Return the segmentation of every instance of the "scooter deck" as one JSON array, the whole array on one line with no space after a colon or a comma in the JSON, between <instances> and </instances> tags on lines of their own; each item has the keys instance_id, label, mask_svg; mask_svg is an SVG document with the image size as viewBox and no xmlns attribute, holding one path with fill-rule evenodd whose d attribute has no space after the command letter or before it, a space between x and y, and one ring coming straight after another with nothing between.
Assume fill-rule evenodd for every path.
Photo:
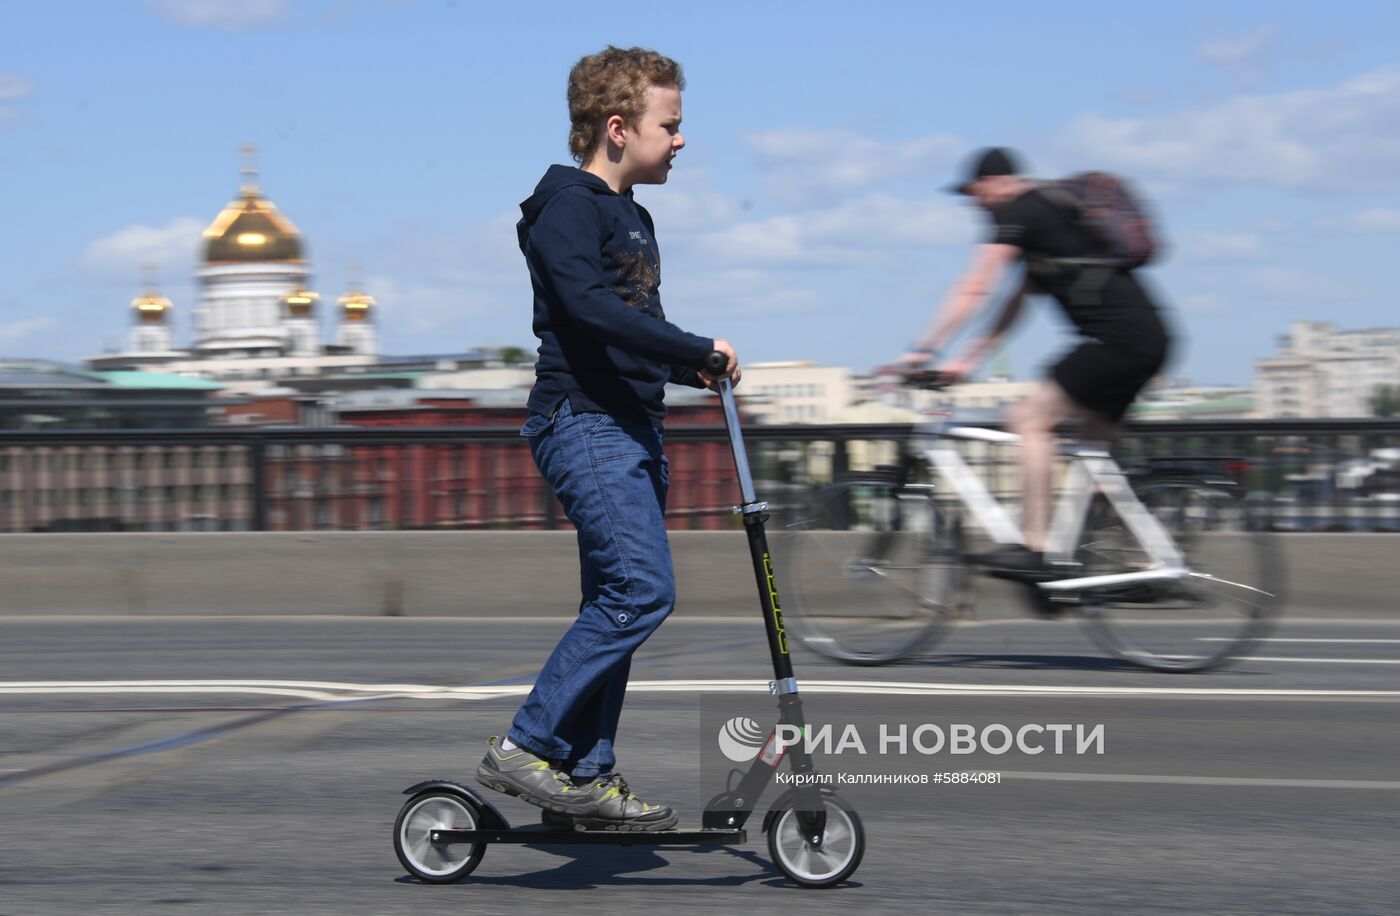
<instances>
[{"instance_id":1,"label":"scooter deck","mask_svg":"<svg viewBox=\"0 0 1400 916\"><path fill-rule=\"evenodd\" d=\"M747 831L743 829L712 829L645 831L563 830L548 830L525 828L479 829L474 830L438 829L431 831L430 842L434 844L475 843L552 844L650 845L731 845L747 843Z\"/></svg>"}]
</instances>

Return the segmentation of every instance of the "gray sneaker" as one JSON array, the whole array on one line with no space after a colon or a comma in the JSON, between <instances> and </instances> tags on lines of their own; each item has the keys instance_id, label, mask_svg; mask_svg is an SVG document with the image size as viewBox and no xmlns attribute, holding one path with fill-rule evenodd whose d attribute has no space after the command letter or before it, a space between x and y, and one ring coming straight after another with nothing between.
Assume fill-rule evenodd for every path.
<instances>
[{"instance_id":1,"label":"gray sneaker","mask_svg":"<svg viewBox=\"0 0 1400 916\"><path fill-rule=\"evenodd\" d=\"M586 786L577 787L575 791L589 798L592 809L580 814L571 812L567 814L546 809L543 818L544 825L557 830L658 831L675 828L679 817L670 806L645 803L633 795L622 776L616 773L594 780Z\"/></svg>"},{"instance_id":2,"label":"gray sneaker","mask_svg":"<svg viewBox=\"0 0 1400 916\"><path fill-rule=\"evenodd\" d=\"M588 813L596 804L593 798L573 784L566 774L556 769L546 760L523 748L506 751L500 747L500 738L489 737L487 752L477 769L477 781L487 787L556 813L568 815Z\"/></svg>"}]
</instances>

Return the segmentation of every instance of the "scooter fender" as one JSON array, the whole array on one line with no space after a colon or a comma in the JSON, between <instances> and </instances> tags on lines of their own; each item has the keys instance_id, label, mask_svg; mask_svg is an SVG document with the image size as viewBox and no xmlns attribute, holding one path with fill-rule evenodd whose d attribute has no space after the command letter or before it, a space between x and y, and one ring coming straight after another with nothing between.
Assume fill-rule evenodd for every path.
<instances>
[{"instance_id":1,"label":"scooter fender","mask_svg":"<svg viewBox=\"0 0 1400 916\"><path fill-rule=\"evenodd\" d=\"M416 795L429 790L439 790L460 796L480 812L481 822L480 829L511 829L507 820L491 802L486 799L474 788L448 780L427 780L416 784L404 790L404 795Z\"/></svg>"}]
</instances>

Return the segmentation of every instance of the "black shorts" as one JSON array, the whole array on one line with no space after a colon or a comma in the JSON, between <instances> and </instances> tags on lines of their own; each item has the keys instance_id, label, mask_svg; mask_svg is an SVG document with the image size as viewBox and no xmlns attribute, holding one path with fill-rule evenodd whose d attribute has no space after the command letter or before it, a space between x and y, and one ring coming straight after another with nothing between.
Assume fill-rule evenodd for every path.
<instances>
[{"instance_id":1,"label":"black shorts","mask_svg":"<svg viewBox=\"0 0 1400 916\"><path fill-rule=\"evenodd\" d=\"M1115 423L1119 422L1143 388L1160 371L1166 360L1169 348L1167 336L1163 333L1146 339L1136 338L1131 345L1114 345L1098 339L1085 339L1051 368L1050 376L1076 404Z\"/></svg>"}]
</instances>

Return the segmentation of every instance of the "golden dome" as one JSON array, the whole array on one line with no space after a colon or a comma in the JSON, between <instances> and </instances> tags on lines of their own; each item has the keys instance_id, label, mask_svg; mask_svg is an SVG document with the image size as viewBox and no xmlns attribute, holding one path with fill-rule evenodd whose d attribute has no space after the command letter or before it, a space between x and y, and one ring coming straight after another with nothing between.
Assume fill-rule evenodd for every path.
<instances>
[{"instance_id":1,"label":"golden dome","mask_svg":"<svg viewBox=\"0 0 1400 916\"><path fill-rule=\"evenodd\" d=\"M230 203L203 233L206 240L205 263L248 262L300 262L304 258L299 230L271 202L264 198L256 185L244 185L240 199Z\"/></svg>"},{"instance_id":2,"label":"golden dome","mask_svg":"<svg viewBox=\"0 0 1400 916\"><path fill-rule=\"evenodd\" d=\"M288 315L295 318L303 318L308 317L312 314L316 301L320 298L317 293L306 290L298 290L282 299Z\"/></svg>"},{"instance_id":3,"label":"golden dome","mask_svg":"<svg viewBox=\"0 0 1400 916\"><path fill-rule=\"evenodd\" d=\"M367 294L358 290L347 293L339 299L338 303L342 311L343 319L349 321L363 321L368 319L369 315L375 304L375 300Z\"/></svg>"},{"instance_id":4,"label":"golden dome","mask_svg":"<svg viewBox=\"0 0 1400 916\"><path fill-rule=\"evenodd\" d=\"M160 324L164 322L172 305L170 300L153 291L147 291L131 301L131 308L135 311L138 322L148 324Z\"/></svg>"}]
</instances>

